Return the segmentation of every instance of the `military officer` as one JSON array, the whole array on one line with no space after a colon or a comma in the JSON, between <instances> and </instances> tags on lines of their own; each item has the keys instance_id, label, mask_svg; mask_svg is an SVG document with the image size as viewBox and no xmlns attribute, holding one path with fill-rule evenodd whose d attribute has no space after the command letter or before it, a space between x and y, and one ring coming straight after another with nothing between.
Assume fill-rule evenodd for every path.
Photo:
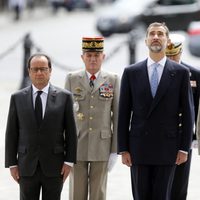
<instances>
[{"instance_id":1,"label":"military officer","mask_svg":"<svg viewBox=\"0 0 200 200\"><path fill-rule=\"evenodd\" d=\"M188 68L190 72L190 83L192 88L194 104L195 116L195 125L196 123L199 104L200 88L200 70L185 63L181 61L181 58L183 46L184 37L182 35L178 34L171 34L170 36L171 42L166 49L166 56L171 59L178 63L182 64L183 66ZM187 192L189 179L190 168L192 155L192 148L188 154L188 158L187 162L177 166L175 172L174 179L172 187L172 193L171 200L186 200L187 196ZM195 132L194 130L192 147L193 147L195 147L197 143L196 138L196 130ZM182 114L181 113L179 114L180 118L180 126L182 125L181 118Z\"/></svg>"},{"instance_id":2,"label":"military officer","mask_svg":"<svg viewBox=\"0 0 200 200\"><path fill-rule=\"evenodd\" d=\"M118 102L119 90L119 79L117 75L113 73L107 72L100 68L105 57L103 50L104 46L104 38L100 37L82 37L82 53L81 57L85 66L85 69L68 74L66 80L65 87L73 93L74 99L74 107L78 132L77 164L73 168L70 178L70 200L105 200L106 196L107 174L109 169L111 169L116 160L117 154L117 129Z\"/></svg>"}]
</instances>

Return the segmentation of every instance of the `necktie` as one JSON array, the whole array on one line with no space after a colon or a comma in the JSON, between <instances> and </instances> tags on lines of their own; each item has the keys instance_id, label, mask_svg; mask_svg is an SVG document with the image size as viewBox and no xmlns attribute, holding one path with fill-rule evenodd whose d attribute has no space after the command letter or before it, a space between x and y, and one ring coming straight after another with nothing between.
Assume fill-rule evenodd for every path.
<instances>
[{"instance_id":1,"label":"necktie","mask_svg":"<svg viewBox=\"0 0 200 200\"><path fill-rule=\"evenodd\" d=\"M37 94L35 102L35 113L38 126L39 127L42 121L43 116L41 115L43 115L42 110L42 103L40 95L42 94L42 91L38 91Z\"/></svg>"},{"instance_id":2,"label":"necktie","mask_svg":"<svg viewBox=\"0 0 200 200\"><path fill-rule=\"evenodd\" d=\"M153 69L150 81L151 87L152 96L154 97L156 93L159 81L158 73L157 69L159 65L158 63L155 63L151 66L153 66Z\"/></svg>"},{"instance_id":3,"label":"necktie","mask_svg":"<svg viewBox=\"0 0 200 200\"><path fill-rule=\"evenodd\" d=\"M90 78L90 80L89 84L92 89L94 86L94 81L96 78L97 77L93 74Z\"/></svg>"}]
</instances>

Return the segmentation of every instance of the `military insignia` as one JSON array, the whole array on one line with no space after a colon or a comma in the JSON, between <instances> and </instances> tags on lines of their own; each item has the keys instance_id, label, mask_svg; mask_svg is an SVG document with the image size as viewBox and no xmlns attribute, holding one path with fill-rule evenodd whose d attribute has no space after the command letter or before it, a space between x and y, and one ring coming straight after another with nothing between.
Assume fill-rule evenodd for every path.
<instances>
[{"instance_id":1,"label":"military insignia","mask_svg":"<svg viewBox=\"0 0 200 200\"><path fill-rule=\"evenodd\" d=\"M192 80L190 81L191 87L197 87L196 81L195 80Z\"/></svg>"},{"instance_id":2,"label":"military insignia","mask_svg":"<svg viewBox=\"0 0 200 200\"><path fill-rule=\"evenodd\" d=\"M84 117L85 118L83 113L78 113L77 115L77 119L82 121L83 119L84 121Z\"/></svg>"},{"instance_id":3,"label":"military insignia","mask_svg":"<svg viewBox=\"0 0 200 200\"><path fill-rule=\"evenodd\" d=\"M76 93L73 94L75 101L77 101L81 98L81 94L74 94Z\"/></svg>"},{"instance_id":4,"label":"military insignia","mask_svg":"<svg viewBox=\"0 0 200 200\"><path fill-rule=\"evenodd\" d=\"M75 112L78 112L79 108L79 104L78 101L75 101L73 105L73 108Z\"/></svg>"},{"instance_id":5,"label":"military insignia","mask_svg":"<svg viewBox=\"0 0 200 200\"><path fill-rule=\"evenodd\" d=\"M113 85L111 84L105 83L101 85L99 89L99 94L100 96L105 98L109 98L113 97Z\"/></svg>"},{"instance_id":6,"label":"military insignia","mask_svg":"<svg viewBox=\"0 0 200 200\"><path fill-rule=\"evenodd\" d=\"M76 87L75 90L78 94L79 93L83 91L82 90L80 87Z\"/></svg>"}]
</instances>

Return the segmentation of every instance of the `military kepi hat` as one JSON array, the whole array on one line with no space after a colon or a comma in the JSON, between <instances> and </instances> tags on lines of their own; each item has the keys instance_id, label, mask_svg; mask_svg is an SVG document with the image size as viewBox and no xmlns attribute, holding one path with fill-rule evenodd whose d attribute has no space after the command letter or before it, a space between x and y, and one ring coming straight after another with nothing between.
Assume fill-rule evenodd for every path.
<instances>
[{"instance_id":1,"label":"military kepi hat","mask_svg":"<svg viewBox=\"0 0 200 200\"><path fill-rule=\"evenodd\" d=\"M102 52L104 49L104 38L102 37L83 37L82 40L82 50L85 51L89 51Z\"/></svg>"},{"instance_id":2,"label":"military kepi hat","mask_svg":"<svg viewBox=\"0 0 200 200\"><path fill-rule=\"evenodd\" d=\"M166 56L174 56L182 52L182 50L184 38L182 35L176 34L171 34L169 37L171 41L170 45L169 43L168 45L165 52L166 54Z\"/></svg>"}]
</instances>

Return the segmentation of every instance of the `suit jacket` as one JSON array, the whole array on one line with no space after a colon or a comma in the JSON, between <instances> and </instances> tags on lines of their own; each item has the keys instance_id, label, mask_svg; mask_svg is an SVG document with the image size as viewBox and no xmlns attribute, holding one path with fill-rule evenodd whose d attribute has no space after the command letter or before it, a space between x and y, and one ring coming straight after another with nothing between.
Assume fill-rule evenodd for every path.
<instances>
[{"instance_id":1,"label":"suit jacket","mask_svg":"<svg viewBox=\"0 0 200 200\"><path fill-rule=\"evenodd\" d=\"M159 85L155 96L153 99L151 92L147 68L147 60L140 62L125 69L122 78L120 95L119 110L118 137L118 151L121 152L126 151L130 152L134 164L152 164L156 165L171 164L175 164L175 162L178 150L189 151L192 137L193 119L192 112L193 114L193 102L189 80L189 73L187 69L176 63L167 59ZM178 118L180 109L183 110L182 118L183 122L182 133L180 134L178 126L180 126Z\"/></svg>"},{"instance_id":2,"label":"suit jacket","mask_svg":"<svg viewBox=\"0 0 200 200\"><path fill-rule=\"evenodd\" d=\"M181 62L181 64L188 68L190 72L190 81L192 89L194 105L195 117L195 124L196 126L197 118L198 110L199 106L200 90L200 70L198 70L198 69L191 66L183 62ZM196 131L194 135L193 133L193 138L195 141L197 137L196 136Z\"/></svg>"},{"instance_id":3,"label":"suit jacket","mask_svg":"<svg viewBox=\"0 0 200 200\"><path fill-rule=\"evenodd\" d=\"M50 85L44 117L40 129L37 126L32 99L32 86L30 86L17 92L11 96L10 107L8 117L6 133L5 162L6 167L18 165L20 176L32 176L34 173L39 162L43 171L46 176L60 176L61 169L63 165L64 161L69 162L76 162L76 146L77 142L76 129L73 110L72 96L70 92L58 88Z\"/></svg>"},{"instance_id":4,"label":"suit jacket","mask_svg":"<svg viewBox=\"0 0 200 200\"><path fill-rule=\"evenodd\" d=\"M119 87L119 81L117 75L113 74L103 71L100 72L99 76L96 80L93 91L89 85L89 81L87 76L85 70L81 70L81 71L70 73L67 75L65 87L73 93L74 99L74 104L76 120L78 131L78 141L77 160L82 161L108 161L110 153L117 153L117 125L118 109Z\"/></svg>"}]
</instances>

